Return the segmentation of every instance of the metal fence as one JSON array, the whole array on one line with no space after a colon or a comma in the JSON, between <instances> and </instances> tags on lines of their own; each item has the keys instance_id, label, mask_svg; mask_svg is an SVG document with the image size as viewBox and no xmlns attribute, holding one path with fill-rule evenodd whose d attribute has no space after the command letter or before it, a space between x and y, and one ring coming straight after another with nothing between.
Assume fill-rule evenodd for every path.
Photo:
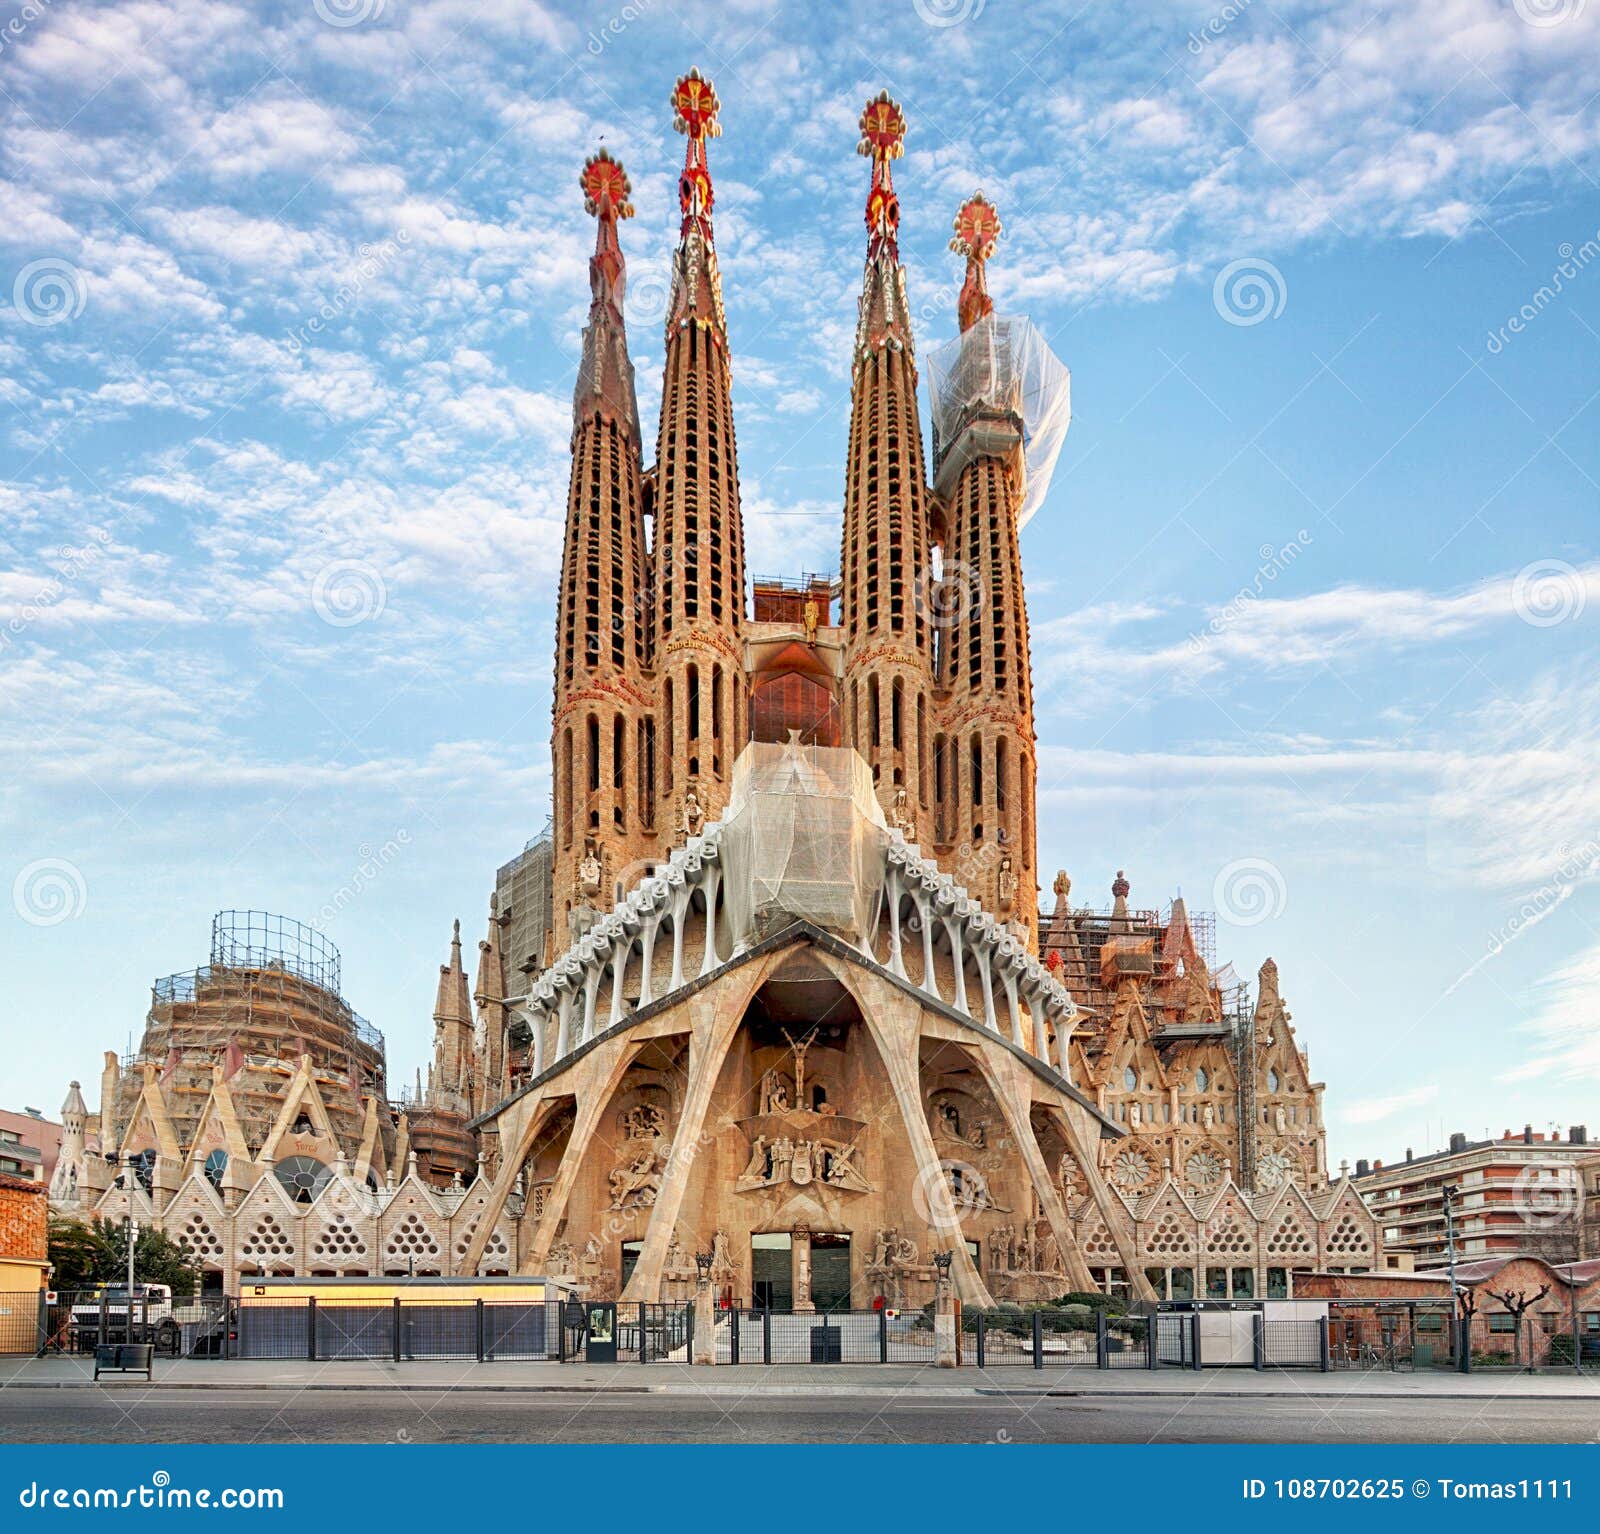
<instances>
[{"instance_id":1,"label":"metal fence","mask_svg":"<svg viewBox=\"0 0 1600 1534\"><path fill-rule=\"evenodd\" d=\"M220 1298L172 1299L135 1290L130 1310L126 1288L111 1287L80 1291L29 1291L0 1295L0 1353L91 1353L97 1345L112 1343L148 1343L171 1357L207 1351L217 1343L222 1327L223 1302Z\"/></svg>"},{"instance_id":2,"label":"metal fence","mask_svg":"<svg viewBox=\"0 0 1600 1534\"><path fill-rule=\"evenodd\" d=\"M311 1297L281 1299L248 1297L231 1304L227 1356L245 1359L304 1359L308 1361L468 1359L472 1360L560 1358L564 1333L556 1299L541 1302L469 1300L422 1303L399 1300L338 1301Z\"/></svg>"},{"instance_id":3,"label":"metal fence","mask_svg":"<svg viewBox=\"0 0 1600 1534\"><path fill-rule=\"evenodd\" d=\"M718 1364L933 1363L935 1350L932 1316L923 1311L866 1310L815 1312L790 1312L748 1307L721 1308L715 1316L715 1357Z\"/></svg>"}]
</instances>

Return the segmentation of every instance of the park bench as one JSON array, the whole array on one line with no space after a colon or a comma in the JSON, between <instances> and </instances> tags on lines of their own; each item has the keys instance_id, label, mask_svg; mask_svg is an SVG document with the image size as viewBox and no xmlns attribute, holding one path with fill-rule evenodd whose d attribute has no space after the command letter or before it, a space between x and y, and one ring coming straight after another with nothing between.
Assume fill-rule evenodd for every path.
<instances>
[{"instance_id":1,"label":"park bench","mask_svg":"<svg viewBox=\"0 0 1600 1534\"><path fill-rule=\"evenodd\" d=\"M107 1343L96 1345L94 1379L98 1380L102 1373L131 1373L142 1372L148 1381L152 1376L154 1345L147 1343Z\"/></svg>"}]
</instances>

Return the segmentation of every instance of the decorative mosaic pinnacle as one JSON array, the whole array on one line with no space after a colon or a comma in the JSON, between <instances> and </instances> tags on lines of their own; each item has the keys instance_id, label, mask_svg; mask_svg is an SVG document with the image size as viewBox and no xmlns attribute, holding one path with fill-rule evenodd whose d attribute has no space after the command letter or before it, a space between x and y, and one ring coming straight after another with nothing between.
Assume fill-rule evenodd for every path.
<instances>
[{"instance_id":1,"label":"decorative mosaic pinnacle","mask_svg":"<svg viewBox=\"0 0 1600 1534\"><path fill-rule=\"evenodd\" d=\"M704 234L710 238L709 218L714 204L714 195L705 152L705 139L721 135L720 102L713 85L694 68L678 80L671 97L675 129L687 137L685 160L679 186L684 235L688 233L691 220L699 220Z\"/></svg>"},{"instance_id":2,"label":"decorative mosaic pinnacle","mask_svg":"<svg viewBox=\"0 0 1600 1534\"><path fill-rule=\"evenodd\" d=\"M885 89L867 102L858 124L861 135L856 151L872 160L872 178L866 206L865 219L869 233L868 254L870 260L883 252L897 260L898 200L892 185L891 162L903 154L906 122L901 106L891 99Z\"/></svg>"},{"instance_id":3,"label":"decorative mosaic pinnacle","mask_svg":"<svg viewBox=\"0 0 1600 1534\"><path fill-rule=\"evenodd\" d=\"M978 190L965 202L955 216L950 249L967 257L967 270L958 305L959 328L964 332L993 312L993 304L987 292L985 264L995 249L1002 227L997 209Z\"/></svg>"},{"instance_id":4,"label":"decorative mosaic pinnacle","mask_svg":"<svg viewBox=\"0 0 1600 1534\"><path fill-rule=\"evenodd\" d=\"M631 183L621 162L613 157L604 147L585 162L580 178L580 185L584 193L586 213L602 220L632 218L635 210L630 200Z\"/></svg>"},{"instance_id":5,"label":"decorative mosaic pinnacle","mask_svg":"<svg viewBox=\"0 0 1600 1534\"><path fill-rule=\"evenodd\" d=\"M693 139L720 136L722 131L719 120L720 101L711 82L700 74L698 68L693 68L677 81L671 98L675 129Z\"/></svg>"},{"instance_id":6,"label":"decorative mosaic pinnacle","mask_svg":"<svg viewBox=\"0 0 1600 1534\"><path fill-rule=\"evenodd\" d=\"M966 200L957 213L953 222L954 233L949 245L951 250L977 262L985 262L993 255L1002 226L998 210L979 190Z\"/></svg>"}]
</instances>

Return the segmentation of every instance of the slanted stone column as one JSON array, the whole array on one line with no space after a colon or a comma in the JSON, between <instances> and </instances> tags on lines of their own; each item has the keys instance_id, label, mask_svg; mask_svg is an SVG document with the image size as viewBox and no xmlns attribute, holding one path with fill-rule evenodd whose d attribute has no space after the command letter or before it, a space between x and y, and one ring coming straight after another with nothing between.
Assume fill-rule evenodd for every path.
<instances>
[{"instance_id":1,"label":"slanted stone column","mask_svg":"<svg viewBox=\"0 0 1600 1534\"><path fill-rule=\"evenodd\" d=\"M715 1313L713 1293L709 1273L702 1270L697 1281L694 1302L694 1335L691 1365L715 1365Z\"/></svg>"},{"instance_id":2,"label":"slanted stone column","mask_svg":"<svg viewBox=\"0 0 1600 1534\"><path fill-rule=\"evenodd\" d=\"M936 1294L934 1324L935 1360L936 1366L953 1368L957 1366L956 1310L954 1293L946 1272L940 1269L936 1281Z\"/></svg>"}]
</instances>

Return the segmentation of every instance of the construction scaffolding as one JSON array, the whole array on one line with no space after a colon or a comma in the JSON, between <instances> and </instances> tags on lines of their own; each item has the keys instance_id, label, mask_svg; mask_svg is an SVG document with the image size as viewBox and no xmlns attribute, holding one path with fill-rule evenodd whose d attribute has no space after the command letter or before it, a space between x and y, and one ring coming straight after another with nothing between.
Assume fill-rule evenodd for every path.
<instances>
[{"instance_id":1,"label":"construction scaffolding","mask_svg":"<svg viewBox=\"0 0 1600 1534\"><path fill-rule=\"evenodd\" d=\"M213 917L210 955L211 965L242 969L282 968L336 994L341 992L341 958L339 950L323 933L296 920L266 911L220 911Z\"/></svg>"},{"instance_id":2,"label":"construction scaffolding","mask_svg":"<svg viewBox=\"0 0 1600 1534\"><path fill-rule=\"evenodd\" d=\"M950 342L927 353L935 474L937 480L948 456L958 448L968 429L983 418L1008 417L1018 423L1025 487L1017 528L1025 527L1044 499L1071 420L1070 373L1027 317L994 315L984 318Z\"/></svg>"}]
</instances>

